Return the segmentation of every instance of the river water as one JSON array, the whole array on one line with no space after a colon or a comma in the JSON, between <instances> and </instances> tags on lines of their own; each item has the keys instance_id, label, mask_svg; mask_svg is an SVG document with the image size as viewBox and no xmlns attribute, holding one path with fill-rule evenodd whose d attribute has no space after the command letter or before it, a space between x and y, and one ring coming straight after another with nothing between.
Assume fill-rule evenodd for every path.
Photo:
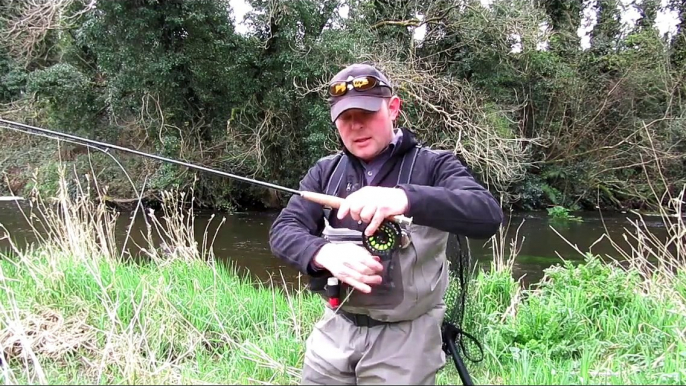
<instances>
[{"instance_id":1,"label":"river water","mask_svg":"<svg viewBox=\"0 0 686 386\"><path fill-rule=\"evenodd\" d=\"M583 252L590 252L604 256L621 257L609 241L608 237L625 249L630 248L623 236L634 234L634 228L629 220L636 220L637 216L626 213L601 214L596 213L576 214L583 218L583 222L563 221L552 221L544 211L507 215L504 249L508 254L512 243L516 239L517 257L514 261L514 276L526 283L536 282L542 277L544 269L565 260L582 261L583 257L575 248ZM214 211L215 218L211 219L213 212L196 211L195 224L196 239L201 245L203 234L207 229L211 241L219 225L219 231L212 247L215 255L222 262L231 263L248 272L256 279L265 281L272 277L280 281L284 279L290 283L298 282L298 272L272 255L268 243L269 229L278 212L258 213L253 212L228 214ZM34 232L19 208L27 209L27 203L21 201L0 202L0 223L8 230L13 241L20 249L36 240ZM493 246L490 240L470 240L472 256L481 266L487 268L493 258ZM143 236L146 232L144 218L139 215L133 223L131 237L136 242L127 244L132 254L139 253L136 244L145 246ZM666 233L660 217L643 217L651 231L663 239ZM117 238L122 241L131 221L131 213L121 213L117 225ZM0 240L0 250L6 250L9 246L8 240ZM220 225L222 217L226 218L225 223Z\"/></svg>"}]
</instances>

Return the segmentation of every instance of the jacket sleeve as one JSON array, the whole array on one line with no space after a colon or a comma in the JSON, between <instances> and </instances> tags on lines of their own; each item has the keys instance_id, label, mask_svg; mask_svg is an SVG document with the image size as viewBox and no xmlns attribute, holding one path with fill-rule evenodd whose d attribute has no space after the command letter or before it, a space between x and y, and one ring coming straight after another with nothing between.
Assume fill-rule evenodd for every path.
<instances>
[{"instance_id":1,"label":"jacket sleeve","mask_svg":"<svg viewBox=\"0 0 686 386\"><path fill-rule=\"evenodd\" d=\"M293 195L286 206L277 217L270 228L269 237L270 247L273 254L298 269L301 273L313 276L319 276L323 271L313 269L312 260L320 248L328 242L319 235L324 226L323 215L323 209L321 205L307 200L298 195ZM321 192L320 185L320 168L315 164L300 182L299 186L301 191Z\"/></svg>"},{"instance_id":2,"label":"jacket sleeve","mask_svg":"<svg viewBox=\"0 0 686 386\"><path fill-rule=\"evenodd\" d=\"M397 186L406 192L409 205L407 216L411 217L416 224L433 227L441 230L474 238L488 238L496 233L503 220L503 213L501 207L490 192L476 181L463 164L450 152L439 152L432 154L434 159L426 165L431 169L426 171L433 174L433 185L403 184Z\"/></svg>"}]
</instances>

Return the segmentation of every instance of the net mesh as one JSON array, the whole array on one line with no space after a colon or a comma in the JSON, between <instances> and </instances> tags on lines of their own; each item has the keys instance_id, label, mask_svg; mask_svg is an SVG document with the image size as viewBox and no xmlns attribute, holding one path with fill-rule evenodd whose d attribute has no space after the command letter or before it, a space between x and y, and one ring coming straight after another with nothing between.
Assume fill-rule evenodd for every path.
<instances>
[{"instance_id":1,"label":"net mesh","mask_svg":"<svg viewBox=\"0 0 686 386\"><path fill-rule=\"evenodd\" d=\"M444 322L444 334L450 336L444 336L444 344L443 348L448 354L449 352L445 339L453 338L456 346L461 355L474 362L480 362L483 358L483 351L480 344L476 338L464 330L464 316L468 305L469 295L468 288L472 270L472 264L468 238L450 233L448 240L446 252L449 264L449 285L444 298L447 307Z\"/></svg>"}]
</instances>

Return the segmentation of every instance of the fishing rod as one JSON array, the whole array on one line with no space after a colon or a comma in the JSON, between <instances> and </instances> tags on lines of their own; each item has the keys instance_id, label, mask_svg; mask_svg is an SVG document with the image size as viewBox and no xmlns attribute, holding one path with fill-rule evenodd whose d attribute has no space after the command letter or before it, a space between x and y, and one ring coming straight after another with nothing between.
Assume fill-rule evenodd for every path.
<instances>
[{"instance_id":1,"label":"fishing rod","mask_svg":"<svg viewBox=\"0 0 686 386\"><path fill-rule=\"evenodd\" d=\"M111 150L116 150L129 153L202 171L215 174L252 184L261 186L283 192L301 196L305 199L333 209L338 209L345 199L335 196L308 191L298 190L221 171L190 163L139 151L116 145L84 138L74 135L33 126L0 118L0 124L5 128L33 135L38 135L54 139L63 139L97 149L104 152ZM399 244L400 234L400 225L408 225L412 223L412 219L401 215L395 215L385 220L373 236L365 236L364 243L370 252L384 255Z\"/></svg>"}]
</instances>

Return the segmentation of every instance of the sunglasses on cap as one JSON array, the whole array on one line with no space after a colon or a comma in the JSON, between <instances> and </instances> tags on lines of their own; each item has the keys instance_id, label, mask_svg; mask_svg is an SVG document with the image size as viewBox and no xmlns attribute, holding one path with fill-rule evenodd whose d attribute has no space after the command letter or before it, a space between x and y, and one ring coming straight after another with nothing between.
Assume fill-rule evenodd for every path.
<instances>
[{"instance_id":1,"label":"sunglasses on cap","mask_svg":"<svg viewBox=\"0 0 686 386\"><path fill-rule=\"evenodd\" d=\"M373 76L361 76L353 78L352 80L344 80L332 82L329 86L328 92L331 97L340 97L346 94L350 90L355 90L359 92L362 92L370 90L376 87L386 87L391 88L390 86L381 80Z\"/></svg>"}]
</instances>

